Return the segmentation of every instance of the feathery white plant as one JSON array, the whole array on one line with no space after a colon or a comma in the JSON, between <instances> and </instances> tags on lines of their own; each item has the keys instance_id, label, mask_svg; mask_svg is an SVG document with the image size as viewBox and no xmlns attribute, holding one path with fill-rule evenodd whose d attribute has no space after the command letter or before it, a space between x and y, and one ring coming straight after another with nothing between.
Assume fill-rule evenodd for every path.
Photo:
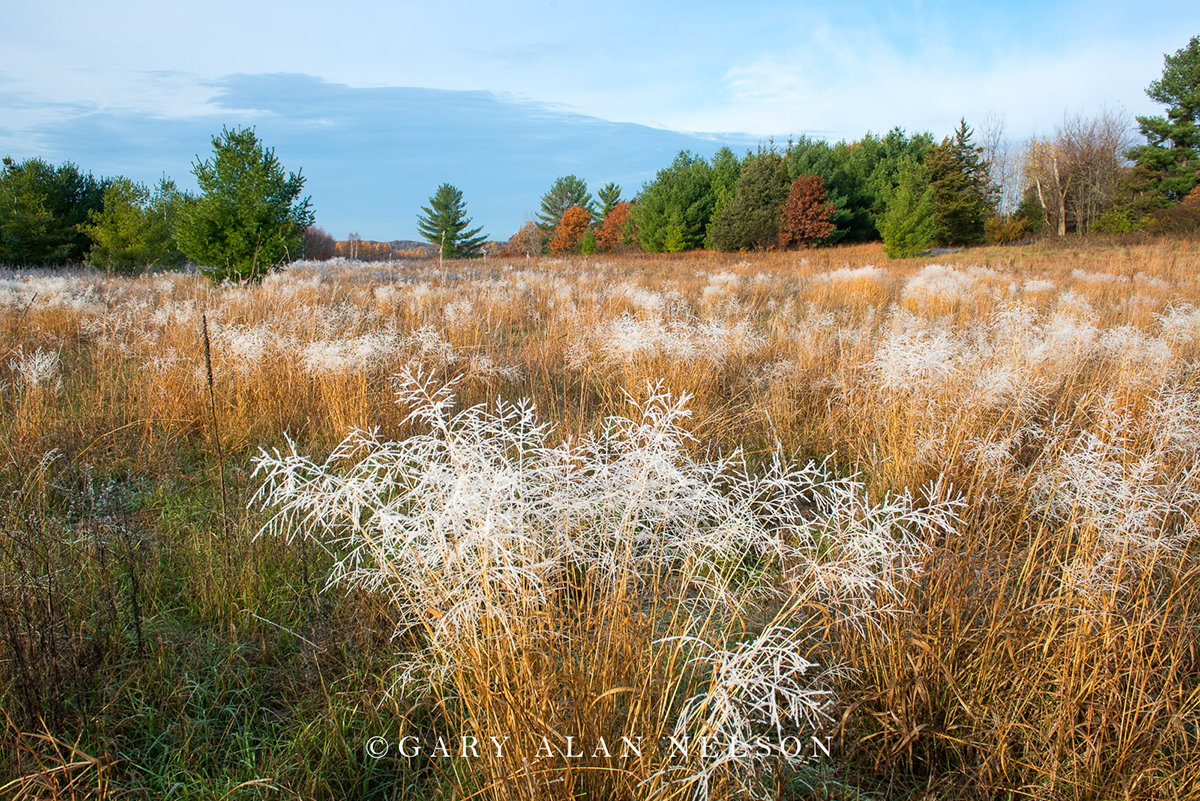
<instances>
[{"instance_id":1,"label":"feathery white plant","mask_svg":"<svg viewBox=\"0 0 1200 801\"><path fill-rule=\"evenodd\" d=\"M776 454L771 464L752 475L739 457L700 462L689 455L686 400L653 386L635 418L613 417L598 431L578 442L555 443L553 427L538 420L529 402L454 410L453 381L443 386L408 369L398 377L398 401L411 410L407 421L425 430L399 442L383 441L371 432L355 431L321 464L295 453L260 454L254 473L264 479L256 499L276 507L271 527L322 541L337 557L330 581L382 593L400 610L400 630L424 628L429 642L401 666L405 682L435 676L452 667L459 641L475 636L482 620L503 621L536 609L571 567L587 571L601 580L643 586L656 581L704 607L736 614L756 599L788 597L799 584L841 603L846 620L882 611L880 603L913 568L928 529L953 527L956 505L934 500L921 509L909 495L893 496L876 506L866 502L859 482L832 477L822 465L793 466ZM747 559L758 562L761 575L782 579L757 579L743 568Z\"/></svg>"},{"instance_id":2,"label":"feathery white plant","mask_svg":"<svg viewBox=\"0 0 1200 801\"><path fill-rule=\"evenodd\" d=\"M31 390L43 386L55 389L61 387L61 379L59 375L59 354L55 351L39 347L27 353L21 346L9 361L8 366L19 378L22 384Z\"/></svg>"},{"instance_id":3,"label":"feathery white plant","mask_svg":"<svg viewBox=\"0 0 1200 801\"><path fill-rule=\"evenodd\" d=\"M693 654L687 666L698 667L711 678L704 690L687 698L675 720L671 738L675 747L682 745L689 759L671 765L646 780L646 784L660 778L691 785L693 799L708 801L716 778L732 781L752 798L762 785L755 781L770 760L802 764L809 756L809 740L831 716L837 699L827 685L837 672L822 670L803 655L811 644L801 629L775 622L757 636L729 647L686 635L660 640L658 644L680 643Z\"/></svg>"}]
</instances>

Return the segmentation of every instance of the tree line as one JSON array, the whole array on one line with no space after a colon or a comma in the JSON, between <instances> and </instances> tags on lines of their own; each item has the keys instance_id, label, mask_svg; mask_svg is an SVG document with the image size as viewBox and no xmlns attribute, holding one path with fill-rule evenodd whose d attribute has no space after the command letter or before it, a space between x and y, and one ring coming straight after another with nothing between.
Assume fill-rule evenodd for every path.
<instances>
[{"instance_id":1,"label":"tree line","mask_svg":"<svg viewBox=\"0 0 1200 801\"><path fill-rule=\"evenodd\" d=\"M1167 108L1166 116L1137 116L1138 145L1122 116L1105 110L1093 118L1067 115L1052 133L1015 145L1004 137L1003 120L989 117L977 133L962 119L953 134L937 141L931 133L908 134L901 129L836 143L804 137L778 146L772 141L739 156L726 146L708 160L685 150L627 201L616 183L607 183L593 195L578 175L560 176L542 197L539 212L508 240L501 252L511 256L633 249L675 253L700 248L729 251L818 246L880 239L890 257L913 256L929 248L1016 241L1032 234L1149 231L1196 233L1200 226L1200 39L1194 36L1184 48L1164 58L1163 76L1149 85L1147 95ZM251 128L224 131L212 139L213 155L192 165L200 193L183 192L165 176L153 189L124 177L97 179L68 162L56 168L36 157L19 163L6 157L0 172L0 264L86 263L118 273L195 262L215 279L256 279L283 262L303 257L328 258L343 250L315 222L301 173L288 173ZM461 190L443 183L417 217L418 230L446 259L481 256L488 244L480 226L473 226Z\"/></svg>"},{"instance_id":2,"label":"tree line","mask_svg":"<svg viewBox=\"0 0 1200 801\"><path fill-rule=\"evenodd\" d=\"M89 264L107 271L128 273L152 267L178 267L191 260L214 279L258 279L283 262L303 256L306 243L325 248L330 238L315 228L310 198L300 198L305 180L300 173L286 172L272 150L263 146L253 128L226 130L212 138L213 156L192 166L200 193L183 192L165 175L154 189L122 176L98 179L68 161L57 168L36 157L21 162L5 157L0 175L0 263L27 265Z\"/></svg>"},{"instance_id":3,"label":"tree line","mask_svg":"<svg viewBox=\"0 0 1200 801\"><path fill-rule=\"evenodd\" d=\"M508 240L503 252L509 255L627 249L669 253L701 248L729 251L828 245L881 239L890 257L913 256L929 248L1012 242L1034 234L1148 231L1183 233L1200 232L1200 37L1193 37L1185 48L1165 57L1163 77L1151 83L1146 94L1168 108L1166 115L1135 118L1144 143L1135 145L1127 119L1106 109L1092 118L1067 114L1049 135L1033 137L1018 147L1005 138L1002 118L985 119L980 139L964 119L952 134L937 142L931 133L908 135L901 129L834 144L806 137L777 148L772 142L740 157L725 146L709 160L684 150L629 202L621 200L621 188L609 183L592 197L584 180L574 175L559 177L542 198L540 212ZM479 255L478 242L459 238L454 228L433 222L435 215L456 225L469 224L460 190L444 184L420 220L447 257Z\"/></svg>"}]
</instances>

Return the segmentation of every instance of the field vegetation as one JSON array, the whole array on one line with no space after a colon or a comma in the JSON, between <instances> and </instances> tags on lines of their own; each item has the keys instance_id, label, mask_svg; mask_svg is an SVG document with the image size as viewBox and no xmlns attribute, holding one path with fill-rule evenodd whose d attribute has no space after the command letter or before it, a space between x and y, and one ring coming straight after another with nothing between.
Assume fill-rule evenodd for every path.
<instances>
[{"instance_id":1,"label":"field vegetation","mask_svg":"<svg viewBox=\"0 0 1200 801\"><path fill-rule=\"evenodd\" d=\"M1182 799L1200 796L1200 382L1200 249L1194 241L1062 241L888 261L878 243L797 252L633 254L379 263L298 261L254 284L215 284L194 272L115 277L84 271L14 270L0 273L0 702L0 795L17 798L673 798Z\"/></svg>"}]
</instances>

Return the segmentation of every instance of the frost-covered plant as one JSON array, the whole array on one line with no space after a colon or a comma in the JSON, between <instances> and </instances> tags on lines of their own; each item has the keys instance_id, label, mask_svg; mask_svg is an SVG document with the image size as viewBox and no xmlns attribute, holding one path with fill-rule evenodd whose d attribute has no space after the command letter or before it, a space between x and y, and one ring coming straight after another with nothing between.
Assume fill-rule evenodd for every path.
<instances>
[{"instance_id":1,"label":"frost-covered plant","mask_svg":"<svg viewBox=\"0 0 1200 801\"><path fill-rule=\"evenodd\" d=\"M1195 428L1179 417L1200 408L1200 401L1192 394L1175 390L1162 393L1152 401L1150 412L1140 421L1111 394L1102 402L1097 427L1071 436L1063 435L1051 447L1062 451L1057 463L1039 474L1033 491L1052 517L1076 530L1093 530L1107 546L1130 552L1180 549L1200 533L1200 455Z\"/></svg>"},{"instance_id":2,"label":"frost-covered plant","mask_svg":"<svg viewBox=\"0 0 1200 801\"><path fill-rule=\"evenodd\" d=\"M571 594L567 588L584 575L601 612L634 598L640 612L686 638L693 658L662 661L701 678L680 691L677 726L717 728L730 742L766 725L800 727L831 699L798 643L813 636L802 615L786 612L798 597L817 600L852 632L883 616L919 559L928 533L954 527L958 507L937 488L923 504L904 493L870 504L859 481L835 477L823 464L793 465L777 451L765 466L751 470L741 455L697 460L685 427L688 401L652 384L644 401L627 398L637 414L611 418L581 440L560 441L528 401L455 409L454 388L408 369L397 378L398 396L416 433L401 441L384 441L372 432L354 432L321 464L295 452L259 455L255 472L264 479L257 499L276 507L270 526L289 534L316 538L336 556L330 580L385 596L397 609L398 633L415 633L415 644L396 667L400 687L433 691L482 653L516 653L575 641L578 634L547 629L543 612ZM776 622L741 645L726 645L727 624L761 608L775 609ZM690 766L709 778L730 768L727 759ZM709 780L690 774L697 793Z\"/></svg>"},{"instance_id":3,"label":"frost-covered plant","mask_svg":"<svg viewBox=\"0 0 1200 801\"><path fill-rule=\"evenodd\" d=\"M30 389L41 387L57 388L61 386L61 379L59 375L59 354L55 351L39 347L27 353L21 346L8 362L10 370L17 375L24 386Z\"/></svg>"},{"instance_id":4,"label":"frost-covered plant","mask_svg":"<svg viewBox=\"0 0 1200 801\"><path fill-rule=\"evenodd\" d=\"M836 700L828 685L834 676L803 656L811 643L803 630L775 621L757 636L730 647L712 644L700 638L685 636L673 638L692 654L687 666L698 667L711 679L703 690L687 698L677 716L672 733L672 744L689 758L667 766L648 781L661 777L692 785L692 797L705 801L710 797L716 780L730 781L752 797L756 795L757 783L770 760L796 764L808 760L811 735L831 719Z\"/></svg>"}]
</instances>

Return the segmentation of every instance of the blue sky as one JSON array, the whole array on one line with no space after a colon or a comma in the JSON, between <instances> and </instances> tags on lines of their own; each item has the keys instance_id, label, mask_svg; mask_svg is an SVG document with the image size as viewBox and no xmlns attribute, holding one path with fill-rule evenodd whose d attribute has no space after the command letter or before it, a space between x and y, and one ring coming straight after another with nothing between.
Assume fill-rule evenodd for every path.
<instances>
[{"instance_id":1,"label":"blue sky","mask_svg":"<svg viewBox=\"0 0 1200 801\"><path fill-rule=\"evenodd\" d=\"M90 2L1 0L5 25L0 26L0 153L72 161L100 175L123 174L149 182L164 173L191 187L190 163L211 153L210 137L226 125L253 125L289 169L303 168L319 224L341 239L352 229L368 239L416 238L415 214L441 182L461 187L473 217L494 238L507 238L533 210L555 176L575 172L594 188L614 179L631 195L682 147L708 155L725 141L740 150L770 136L810 135L839 140L898 126L945 135L962 115L971 123L1001 113L1013 139L1051 130L1065 112L1095 113L1105 106L1132 114L1161 113L1143 91L1161 73L1163 57L1200 32L1200 3L1184 2L768 2L569 3L562 0L514 3L305 2Z\"/></svg>"}]
</instances>

